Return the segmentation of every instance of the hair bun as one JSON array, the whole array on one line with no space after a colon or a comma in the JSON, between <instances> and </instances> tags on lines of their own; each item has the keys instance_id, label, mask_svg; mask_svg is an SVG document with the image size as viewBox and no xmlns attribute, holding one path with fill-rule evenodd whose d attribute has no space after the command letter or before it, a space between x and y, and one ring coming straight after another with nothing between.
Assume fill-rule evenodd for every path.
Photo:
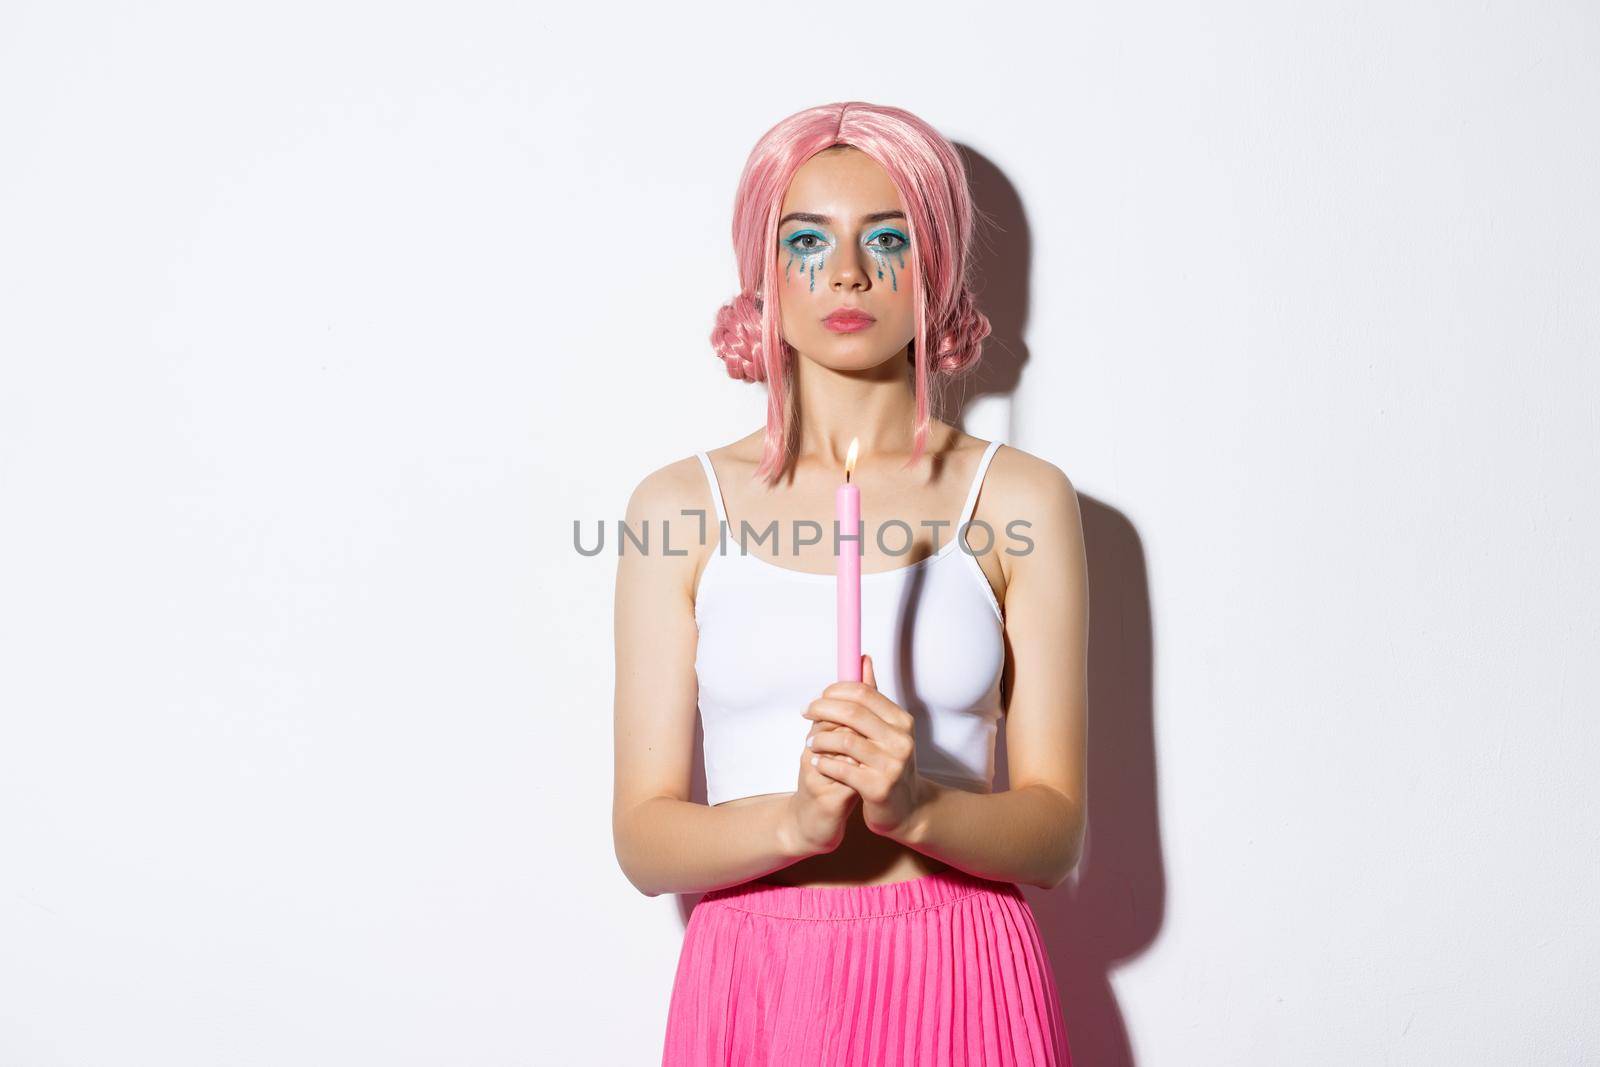
<instances>
[{"instance_id":1,"label":"hair bun","mask_svg":"<svg viewBox=\"0 0 1600 1067\"><path fill-rule=\"evenodd\" d=\"M930 370L935 373L958 374L973 368L980 358L983 340L991 334L991 325L987 317L978 309L970 285L962 285L955 302L940 328L935 334Z\"/></svg>"},{"instance_id":2,"label":"hair bun","mask_svg":"<svg viewBox=\"0 0 1600 1067\"><path fill-rule=\"evenodd\" d=\"M764 380L765 376L761 354L761 302L750 292L742 292L718 310L710 339L715 355L723 361L731 378L754 382Z\"/></svg>"}]
</instances>

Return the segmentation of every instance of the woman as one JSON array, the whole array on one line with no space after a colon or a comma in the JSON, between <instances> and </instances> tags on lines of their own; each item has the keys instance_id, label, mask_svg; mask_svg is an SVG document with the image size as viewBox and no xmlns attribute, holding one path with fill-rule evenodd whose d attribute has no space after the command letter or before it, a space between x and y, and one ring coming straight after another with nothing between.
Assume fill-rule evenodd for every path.
<instances>
[{"instance_id":1,"label":"woman","mask_svg":"<svg viewBox=\"0 0 1600 1067\"><path fill-rule=\"evenodd\" d=\"M621 868L643 894L705 892L689 919L669 1007L664 1064L1070 1064L1051 965L1018 882L1053 889L1076 864L1085 824L1087 583L1079 510L1071 481L1048 461L969 436L930 414L930 393L975 365L989 327L968 286L973 210L960 157L943 137L908 111L853 102L803 110L769 130L752 152L736 195L734 237L743 292L720 313L712 343L733 376L768 384L767 426L732 444L677 461L647 476L629 500L627 523L635 533L660 528L655 551L627 551L618 562L614 835ZM861 451L849 479L860 488L865 528L839 548L862 553L862 680L836 681L833 502L852 439ZM703 724L708 804L690 802L695 715ZM995 731L1005 718L1010 789L992 791Z\"/></svg>"}]
</instances>

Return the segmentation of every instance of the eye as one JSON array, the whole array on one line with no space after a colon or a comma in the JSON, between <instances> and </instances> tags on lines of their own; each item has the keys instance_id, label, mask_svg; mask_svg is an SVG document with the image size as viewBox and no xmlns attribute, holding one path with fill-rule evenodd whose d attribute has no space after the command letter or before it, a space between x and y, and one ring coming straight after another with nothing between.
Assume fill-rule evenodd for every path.
<instances>
[{"instance_id":1,"label":"eye","mask_svg":"<svg viewBox=\"0 0 1600 1067\"><path fill-rule=\"evenodd\" d=\"M826 247L827 243L825 236L815 231L807 230L794 233L787 238L785 243L790 250L797 253L811 253Z\"/></svg>"},{"instance_id":2,"label":"eye","mask_svg":"<svg viewBox=\"0 0 1600 1067\"><path fill-rule=\"evenodd\" d=\"M909 243L909 239L899 231L891 228L883 228L872 233L866 240L869 249L878 252L893 252L903 250Z\"/></svg>"}]
</instances>

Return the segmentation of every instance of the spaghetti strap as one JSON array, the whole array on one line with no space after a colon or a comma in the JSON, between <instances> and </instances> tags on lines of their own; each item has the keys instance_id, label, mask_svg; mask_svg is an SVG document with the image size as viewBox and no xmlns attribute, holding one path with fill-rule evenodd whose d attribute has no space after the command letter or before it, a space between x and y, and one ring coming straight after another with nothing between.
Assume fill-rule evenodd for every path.
<instances>
[{"instance_id":1,"label":"spaghetti strap","mask_svg":"<svg viewBox=\"0 0 1600 1067\"><path fill-rule=\"evenodd\" d=\"M719 523L726 524L727 518L719 482L707 452L697 450L695 454L703 467L710 489Z\"/></svg>"},{"instance_id":2,"label":"spaghetti strap","mask_svg":"<svg viewBox=\"0 0 1600 1067\"><path fill-rule=\"evenodd\" d=\"M1000 445L1000 440L990 441L980 460L958 523L958 528L971 520L982 483L993 455Z\"/></svg>"}]
</instances>

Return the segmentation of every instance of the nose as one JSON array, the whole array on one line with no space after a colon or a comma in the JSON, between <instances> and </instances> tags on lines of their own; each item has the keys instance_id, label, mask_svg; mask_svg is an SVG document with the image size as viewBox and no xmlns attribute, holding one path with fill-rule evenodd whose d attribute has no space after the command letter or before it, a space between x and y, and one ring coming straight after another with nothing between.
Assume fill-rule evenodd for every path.
<instances>
[{"instance_id":1,"label":"nose","mask_svg":"<svg viewBox=\"0 0 1600 1067\"><path fill-rule=\"evenodd\" d=\"M831 287L833 291L870 291L873 266L869 252L856 240L851 243L848 248L833 257Z\"/></svg>"}]
</instances>

